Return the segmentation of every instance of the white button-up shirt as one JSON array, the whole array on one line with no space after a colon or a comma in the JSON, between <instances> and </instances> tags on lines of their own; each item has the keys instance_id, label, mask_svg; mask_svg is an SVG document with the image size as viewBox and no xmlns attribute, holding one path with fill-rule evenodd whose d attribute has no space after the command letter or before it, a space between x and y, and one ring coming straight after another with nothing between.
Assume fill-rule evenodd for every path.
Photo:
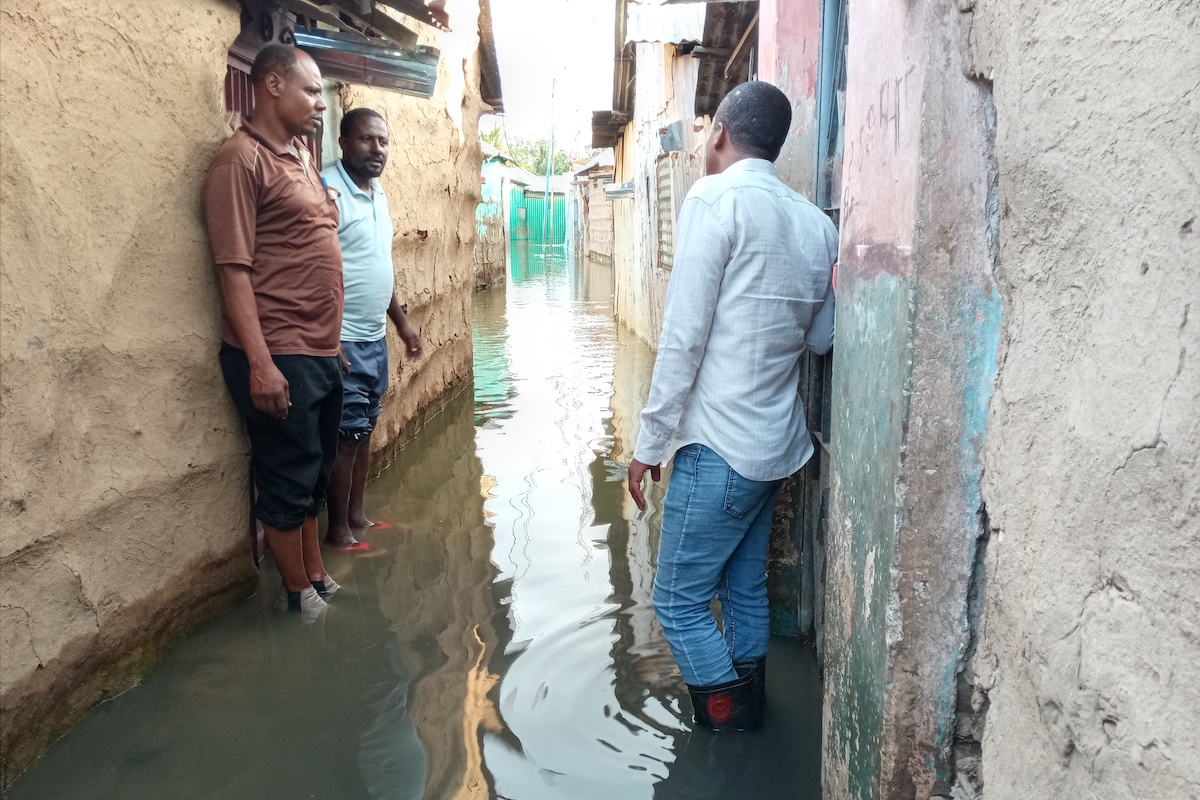
<instances>
[{"instance_id":1,"label":"white button-up shirt","mask_svg":"<svg viewBox=\"0 0 1200 800\"><path fill-rule=\"evenodd\" d=\"M794 474L814 452L798 390L800 361L806 347L823 354L832 346L834 322L833 265L837 258L838 235L828 216L778 179L772 162L748 158L694 184L681 208L673 269L666 296L664 322L647 405L643 411L634 458L651 466L667 462L681 446L698 442L717 452L738 473L751 480L768 481Z\"/></svg>"}]
</instances>

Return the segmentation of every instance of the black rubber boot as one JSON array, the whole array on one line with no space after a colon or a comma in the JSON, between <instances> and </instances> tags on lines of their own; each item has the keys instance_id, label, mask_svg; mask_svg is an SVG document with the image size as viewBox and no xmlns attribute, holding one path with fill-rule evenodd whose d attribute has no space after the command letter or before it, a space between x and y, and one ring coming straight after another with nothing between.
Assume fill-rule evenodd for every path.
<instances>
[{"instance_id":1,"label":"black rubber boot","mask_svg":"<svg viewBox=\"0 0 1200 800\"><path fill-rule=\"evenodd\" d=\"M765 716L766 696L766 655L756 659L735 661L733 666L739 677L753 676L755 685L755 700L760 720Z\"/></svg>"},{"instance_id":2,"label":"black rubber boot","mask_svg":"<svg viewBox=\"0 0 1200 800\"><path fill-rule=\"evenodd\" d=\"M688 686L693 705L695 722L717 732L755 730L762 726L761 706L756 702L754 676L747 675L726 683L700 687Z\"/></svg>"}]
</instances>

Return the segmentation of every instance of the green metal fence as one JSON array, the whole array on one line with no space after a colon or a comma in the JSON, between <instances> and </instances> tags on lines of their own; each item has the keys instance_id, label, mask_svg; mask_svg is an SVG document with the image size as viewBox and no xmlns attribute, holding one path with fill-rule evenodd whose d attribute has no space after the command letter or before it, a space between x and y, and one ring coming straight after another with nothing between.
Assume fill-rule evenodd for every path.
<instances>
[{"instance_id":1,"label":"green metal fence","mask_svg":"<svg viewBox=\"0 0 1200 800\"><path fill-rule=\"evenodd\" d=\"M552 194L549 219L547 221L546 198L544 193L520 188L513 188L510 197L510 240L561 243L565 242L566 234L566 199L564 194Z\"/></svg>"}]
</instances>

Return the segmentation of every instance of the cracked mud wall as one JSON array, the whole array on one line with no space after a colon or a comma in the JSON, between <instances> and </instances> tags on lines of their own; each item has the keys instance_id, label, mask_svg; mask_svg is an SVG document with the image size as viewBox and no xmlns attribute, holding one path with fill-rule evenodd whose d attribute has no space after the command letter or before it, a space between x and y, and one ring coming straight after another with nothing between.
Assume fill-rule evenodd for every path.
<instances>
[{"instance_id":1,"label":"cracked mud wall","mask_svg":"<svg viewBox=\"0 0 1200 800\"><path fill-rule=\"evenodd\" d=\"M6 3L0 11L0 259L0 665L0 785L93 704L132 685L183 630L234 601L253 569L247 547L246 447L214 358L219 335L218 291L198 204L199 185L208 160L227 133L221 103L226 51L239 29L237 4L218 0L171 4L169 13L107 0Z\"/></svg>"},{"instance_id":2,"label":"cracked mud wall","mask_svg":"<svg viewBox=\"0 0 1200 800\"><path fill-rule=\"evenodd\" d=\"M491 107L484 105L479 92L478 32L479 4L476 0L457 0L448 6L454 32L447 34L422 27L421 42L441 49L436 92L431 100L355 85L341 85L340 98L343 110L364 106L378 110L386 120L390 136L389 162L381 178L388 196L395 229L393 248L397 295L423 339L426 354L415 363L403 359L403 347L393 325L388 322L390 380L371 446L377 462L384 459L415 430L426 415L440 407L448 391L470 380L472 365L470 325L472 291L476 282L473 254L477 235L475 213L481 199L482 151L477 133L479 116Z\"/></svg>"},{"instance_id":3,"label":"cracked mud wall","mask_svg":"<svg viewBox=\"0 0 1200 800\"><path fill-rule=\"evenodd\" d=\"M229 133L222 102L227 49L240 30L238 4L225 0L174 3L156 11L107 0L47 1L0 9L0 258L0 411L0 786L96 703L135 684L191 625L222 610L251 588L246 440L225 390L215 355L219 340L219 293L199 206L199 186L211 155ZM390 332L392 384L375 442L380 453L439 407L443 391L469 381L471 364L469 321L475 207L479 198L477 2L460 0L449 9L462 23L453 35L427 34L442 50L437 95L430 101L353 87L342 92L344 105L369 104L383 112L393 132L392 158L385 179L396 224L397 287L425 341L427 355L415 365L401 360L395 331Z\"/></svg>"},{"instance_id":4,"label":"cracked mud wall","mask_svg":"<svg viewBox=\"0 0 1200 800\"><path fill-rule=\"evenodd\" d=\"M997 386L989 417L985 493L993 533L986 564L987 586L975 680L990 701L982 743L984 798L1188 798L1200 796L1200 361L1200 121L1200 6L1189 0L1080 3L980 0L967 7L962 45L972 71L993 79L998 121L997 154L1000 172L1001 256L998 277L1006 321Z\"/></svg>"}]
</instances>

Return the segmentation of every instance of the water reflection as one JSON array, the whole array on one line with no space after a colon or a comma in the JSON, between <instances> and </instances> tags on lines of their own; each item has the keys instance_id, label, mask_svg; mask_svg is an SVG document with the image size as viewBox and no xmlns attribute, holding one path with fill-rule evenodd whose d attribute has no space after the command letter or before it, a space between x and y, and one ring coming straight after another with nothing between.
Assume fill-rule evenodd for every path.
<instances>
[{"instance_id":1,"label":"water reflection","mask_svg":"<svg viewBox=\"0 0 1200 800\"><path fill-rule=\"evenodd\" d=\"M770 715L763 732L730 737L690 732L690 705L650 606L661 489L652 490L650 514L638 514L622 485L654 361L649 348L612 321L612 267L570 262L563 249L519 242L511 254L510 285L474 295L475 389L451 401L368 488L369 508L392 527L368 533L369 553L329 553L329 569L345 587L320 621L309 627L268 607L279 577L265 573L260 595L200 629L172 652L144 685L97 709L20 779L6 798L364 798L618 800L646 798L819 798L819 686L811 654L792 642L772 642Z\"/></svg>"},{"instance_id":2,"label":"water reflection","mask_svg":"<svg viewBox=\"0 0 1200 800\"><path fill-rule=\"evenodd\" d=\"M646 596L635 599L634 585L647 584L651 561L631 562L619 452L615 452L614 374L618 331L611 318L612 269L568 264L564 248L517 243L505 297L507 372L503 380L514 390L511 415L477 431L477 452L494 484L485 505L495 536L494 561L508 596L501 598L512 634L496 695L504 719L523 746L519 753L485 738L484 751L498 796L528 798L650 797L654 781L666 775L680 715L677 690L654 692L640 676L670 674L661 664L670 657L660 637L638 634L652 618ZM500 300L478 296L477 315ZM499 351L498 343L482 340L477 352ZM647 383L648 370L637 379Z\"/></svg>"}]
</instances>

